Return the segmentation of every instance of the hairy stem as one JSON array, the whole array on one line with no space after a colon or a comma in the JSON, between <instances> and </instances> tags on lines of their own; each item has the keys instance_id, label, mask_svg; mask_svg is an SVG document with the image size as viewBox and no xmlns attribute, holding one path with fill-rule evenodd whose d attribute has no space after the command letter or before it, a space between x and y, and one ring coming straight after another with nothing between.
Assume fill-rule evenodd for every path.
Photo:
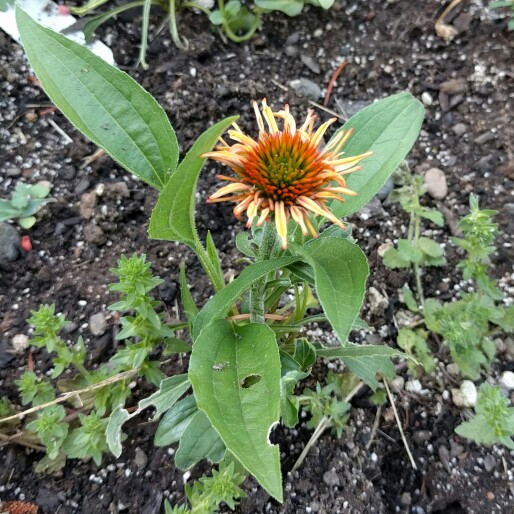
<instances>
[{"instance_id":1,"label":"hairy stem","mask_svg":"<svg viewBox=\"0 0 514 514\"><path fill-rule=\"evenodd\" d=\"M250 321L253 323L265 323L265 296L267 277L265 276L253 283L250 292ZM261 262L269 259L272 254L276 239L276 234L274 224L270 222L264 224L261 244L259 250L257 262Z\"/></svg>"}]
</instances>

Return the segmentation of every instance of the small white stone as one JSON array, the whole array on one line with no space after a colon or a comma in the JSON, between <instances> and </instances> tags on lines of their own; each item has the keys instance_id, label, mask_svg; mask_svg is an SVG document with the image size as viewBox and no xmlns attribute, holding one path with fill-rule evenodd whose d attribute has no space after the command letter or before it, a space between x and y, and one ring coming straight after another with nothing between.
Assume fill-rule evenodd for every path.
<instances>
[{"instance_id":1,"label":"small white stone","mask_svg":"<svg viewBox=\"0 0 514 514\"><path fill-rule=\"evenodd\" d=\"M18 334L13 337L11 343L12 346L15 354L23 354L24 351L28 348L29 344L29 337L24 334Z\"/></svg>"},{"instance_id":2,"label":"small white stone","mask_svg":"<svg viewBox=\"0 0 514 514\"><path fill-rule=\"evenodd\" d=\"M422 386L419 380L415 379L416 380L410 380L405 384L405 388L407 392L418 394L422 391Z\"/></svg>"},{"instance_id":3,"label":"small white stone","mask_svg":"<svg viewBox=\"0 0 514 514\"><path fill-rule=\"evenodd\" d=\"M391 242L387 242L380 245L377 251L379 257L383 258L385 252L391 248L394 248L394 244Z\"/></svg>"},{"instance_id":4,"label":"small white stone","mask_svg":"<svg viewBox=\"0 0 514 514\"><path fill-rule=\"evenodd\" d=\"M514 373L511 371L504 371L499 379L499 383L504 386L507 390L514 390Z\"/></svg>"},{"instance_id":5,"label":"small white stone","mask_svg":"<svg viewBox=\"0 0 514 514\"><path fill-rule=\"evenodd\" d=\"M183 482L185 485L191 476L191 472L187 471L183 474Z\"/></svg>"},{"instance_id":6,"label":"small white stone","mask_svg":"<svg viewBox=\"0 0 514 514\"><path fill-rule=\"evenodd\" d=\"M444 171L436 167L432 167L426 171L424 180L426 185L428 194L433 198L438 200L442 200L447 196L448 192L448 188Z\"/></svg>"},{"instance_id":7,"label":"small white stone","mask_svg":"<svg viewBox=\"0 0 514 514\"><path fill-rule=\"evenodd\" d=\"M452 399L454 404L458 407L467 408L476 406L477 394L477 390L475 384L469 380L464 380L460 385L459 389L452 389Z\"/></svg>"},{"instance_id":8,"label":"small white stone","mask_svg":"<svg viewBox=\"0 0 514 514\"><path fill-rule=\"evenodd\" d=\"M427 106L431 106L433 103L433 99L429 92L423 92L421 96L421 99L424 105Z\"/></svg>"},{"instance_id":9,"label":"small white stone","mask_svg":"<svg viewBox=\"0 0 514 514\"><path fill-rule=\"evenodd\" d=\"M399 391L403 390L405 383L405 379L401 376L397 376L392 380L391 385L393 386L393 390Z\"/></svg>"}]
</instances>

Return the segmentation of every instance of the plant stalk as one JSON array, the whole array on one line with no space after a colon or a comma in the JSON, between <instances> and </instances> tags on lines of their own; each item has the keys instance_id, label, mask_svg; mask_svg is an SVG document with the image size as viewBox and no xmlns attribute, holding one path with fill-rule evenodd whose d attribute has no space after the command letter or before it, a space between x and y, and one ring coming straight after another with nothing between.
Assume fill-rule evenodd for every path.
<instances>
[{"instance_id":1,"label":"plant stalk","mask_svg":"<svg viewBox=\"0 0 514 514\"><path fill-rule=\"evenodd\" d=\"M250 292L250 319L251 323L265 323L265 296L267 277L265 276L253 283ZM257 262L260 262L268 260L272 254L276 239L276 233L274 224L271 221L264 224L261 244L259 249L259 253L257 258Z\"/></svg>"}]
</instances>

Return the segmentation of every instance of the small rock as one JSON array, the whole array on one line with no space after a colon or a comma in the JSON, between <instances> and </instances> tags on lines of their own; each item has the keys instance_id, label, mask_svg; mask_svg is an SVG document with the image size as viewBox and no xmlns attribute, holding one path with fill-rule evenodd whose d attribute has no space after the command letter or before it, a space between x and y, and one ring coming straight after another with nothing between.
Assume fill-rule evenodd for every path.
<instances>
[{"instance_id":1,"label":"small rock","mask_svg":"<svg viewBox=\"0 0 514 514\"><path fill-rule=\"evenodd\" d=\"M452 95L466 92L466 87L467 87L465 79L451 79L440 84L440 90L449 95Z\"/></svg>"},{"instance_id":2,"label":"small rock","mask_svg":"<svg viewBox=\"0 0 514 514\"><path fill-rule=\"evenodd\" d=\"M89 327L91 332L94 336L100 336L104 334L106 330L107 326L107 321L104 312L98 312L90 317L89 323Z\"/></svg>"},{"instance_id":3,"label":"small rock","mask_svg":"<svg viewBox=\"0 0 514 514\"><path fill-rule=\"evenodd\" d=\"M491 472L496 468L496 459L490 454L489 454L484 457L484 461L483 462L485 470L490 473Z\"/></svg>"},{"instance_id":4,"label":"small rock","mask_svg":"<svg viewBox=\"0 0 514 514\"><path fill-rule=\"evenodd\" d=\"M290 87L295 90L299 94L309 99L315 100L319 99L321 95L321 88L314 82L308 79L303 78L293 80L289 83Z\"/></svg>"},{"instance_id":5,"label":"small rock","mask_svg":"<svg viewBox=\"0 0 514 514\"><path fill-rule=\"evenodd\" d=\"M371 286L368 292L368 297L370 312L377 316L382 316L385 310L389 305L389 300L376 289L375 287Z\"/></svg>"},{"instance_id":6,"label":"small rock","mask_svg":"<svg viewBox=\"0 0 514 514\"><path fill-rule=\"evenodd\" d=\"M402 494L400 498L400 501L403 505L410 506L412 502L412 498L410 493L408 492L406 492Z\"/></svg>"},{"instance_id":7,"label":"small rock","mask_svg":"<svg viewBox=\"0 0 514 514\"><path fill-rule=\"evenodd\" d=\"M310 506L311 512L316 513L320 511L320 506L318 502L314 501L313 500L310 504Z\"/></svg>"},{"instance_id":8,"label":"small rock","mask_svg":"<svg viewBox=\"0 0 514 514\"><path fill-rule=\"evenodd\" d=\"M445 198L448 192L448 189L444 172L440 168L433 167L428 170L425 174L425 183L427 187L427 191L429 195L433 198L437 200L441 200Z\"/></svg>"},{"instance_id":9,"label":"small rock","mask_svg":"<svg viewBox=\"0 0 514 514\"><path fill-rule=\"evenodd\" d=\"M457 364L453 363L451 363L446 366L446 370L451 376L456 377L460 376L460 369Z\"/></svg>"},{"instance_id":10,"label":"small rock","mask_svg":"<svg viewBox=\"0 0 514 514\"><path fill-rule=\"evenodd\" d=\"M389 249L394 248L394 244L392 242L388 242L380 245L377 250L377 253L379 257L383 258L384 255Z\"/></svg>"},{"instance_id":11,"label":"small rock","mask_svg":"<svg viewBox=\"0 0 514 514\"><path fill-rule=\"evenodd\" d=\"M431 432L427 430L419 430L414 433L413 438L416 443L419 444L425 443L431 439Z\"/></svg>"},{"instance_id":12,"label":"small rock","mask_svg":"<svg viewBox=\"0 0 514 514\"><path fill-rule=\"evenodd\" d=\"M94 192L85 193L82 195L80 204L79 209L81 217L85 219L91 219L94 215L97 198L96 192L92 191Z\"/></svg>"},{"instance_id":13,"label":"small rock","mask_svg":"<svg viewBox=\"0 0 514 514\"><path fill-rule=\"evenodd\" d=\"M88 188L90 184L90 181L86 178L82 178L76 186L74 190L75 195L79 195L85 192Z\"/></svg>"},{"instance_id":14,"label":"small rock","mask_svg":"<svg viewBox=\"0 0 514 514\"><path fill-rule=\"evenodd\" d=\"M19 354L23 354L25 351L29 346L29 337L24 334L16 334L12 339L11 344L15 353L19 355Z\"/></svg>"},{"instance_id":15,"label":"small rock","mask_svg":"<svg viewBox=\"0 0 514 514\"><path fill-rule=\"evenodd\" d=\"M377 194L376 197L381 201L385 200L394 188L394 181L392 177L389 177L384 184Z\"/></svg>"},{"instance_id":16,"label":"small rock","mask_svg":"<svg viewBox=\"0 0 514 514\"><path fill-rule=\"evenodd\" d=\"M422 386L419 380L415 379L416 380L409 380L405 385L405 391L413 393L418 394L422 391Z\"/></svg>"},{"instance_id":17,"label":"small rock","mask_svg":"<svg viewBox=\"0 0 514 514\"><path fill-rule=\"evenodd\" d=\"M421 96L422 103L426 106L431 106L433 103L433 99L430 93L426 92L423 92Z\"/></svg>"},{"instance_id":18,"label":"small rock","mask_svg":"<svg viewBox=\"0 0 514 514\"><path fill-rule=\"evenodd\" d=\"M285 44L286 46L290 45L294 45L298 43L300 39L300 33L298 32L292 32L287 38Z\"/></svg>"},{"instance_id":19,"label":"small rock","mask_svg":"<svg viewBox=\"0 0 514 514\"><path fill-rule=\"evenodd\" d=\"M332 469L328 471L323 474L323 481L329 486L339 486L340 484L340 479L334 467Z\"/></svg>"},{"instance_id":20,"label":"small rock","mask_svg":"<svg viewBox=\"0 0 514 514\"><path fill-rule=\"evenodd\" d=\"M312 57L302 54L300 57L300 59L304 65L308 67L313 73L318 74L319 74L321 70L320 67L319 63L312 58Z\"/></svg>"},{"instance_id":21,"label":"small rock","mask_svg":"<svg viewBox=\"0 0 514 514\"><path fill-rule=\"evenodd\" d=\"M497 137L490 131L486 131L474 139L475 143L479 145L484 144L495 139Z\"/></svg>"},{"instance_id":22,"label":"small rock","mask_svg":"<svg viewBox=\"0 0 514 514\"><path fill-rule=\"evenodd\" d=\"M377 220L385 218L387 215L386 211L384 210L380 201L377 197L375 197L358 211L358 216L361 220L365 221L372 218Z\"/></svg>"},{"instance_id":23,"label":"small rock","mask_svg":"<svg viewBox=\"0 0 514 514\"><path fill-rule=\"evenodd\" d=\"M397 376L392 380L391 384L394 392L395 391L400 391L404 389L405 381L405 379L401 376Z\"/></svg>"},{"instance_id":24,"label":"small rock","mask_svg":"<svg viewBox=\"0 0 514 514\"><path fill-rule=\"evenodd\" d=\"M291 57L295 57L298 55L299 51L299 49L295 46L291 45L287 45L289 46L286 46L284 51L287 56Z\"/></svg>"},{"instance_id":25,"label":"small rock","mask_svg":"<svg viewBox=\"0 0 514 514\"><path fill-rule=\"evenodd\" d=\"M452 389L452 399L455 406L463 408L468 408L476 406L477 395L477 391L476 387L474 383L468 380L464 380L460 385L459 389Z\"/></svg>"},{"instance_id":26,"label":"small rock","mask_svg":"<svg viewBox=\"0 0 514 514\"><path fill-rule=\"evenodd\" d=\"M450 441L450 457L453 458L459 457L464 451L465 450L464 446L457 443L452 439Z\"/></svg>"},{"instance_id":27,"label":"small rock","mask_svg":"<svg viewBox=\"0 0 514 514\"><path fill-rule=\"evenodd\" d=\"M457 137L460 137L466 133L467 129L467 125L463 123L458 123L452 127L453 132L454 132Z\"/></svg>"},{"instance_id":28,"label":"small rock","mask_svg":"<svg viewBox=\"0 0 514 514\"><path fill-rule=\"evenodd\" d=\"M106 242L106 237L102 229L97 225L93 223L88 223L84 228L83 234L85 241L91 244L95 244L100 246Z\"/></svg>"},{"instance_id":29,"label":"small rock","mask_svg":"<svg viewBox=\"0 0 514 514\"><path fill-rule=\"evenodd\" d=\"M148 462L148 457L144 451L140 448L136 446L135 452L135 456L134 460L136 467L140 470L142 470L147 466Z\"/></svg>"},{"instance_id":30,"label":"small rock","mask_svg":"<svg viewBox=\"0 0 514 514\"><path fill-rule=\"evenodd\" d=\"M450 461L450 457L448 449L443 445L442 445L438 447L438 451L439 459L441 462L443 466L447 471L449 473L451 473Z\"/></svg>"},{"instance_id":31,"label":"small rock","mask_svg":"<svg viewBox=\"0 0 514 514\"><path fill-rule=\"evenodd\" d=\"M110 195L120 197L126 198L130 197L130 191L126 182L122 181L118 182L105 184L104 191L106 195Z\"/></svg>"},{"instance_id":32,"label":"small rock","mask_svg":"<svg viewBox=\"0 0 514 514\"><path fill-rule=\"evenodd\" d=\"M500 385L504 386L508 391L513 390L514 390L514 373L511 371L507 371L503 372L499 380Z\"/></svg>"}]
</instances>

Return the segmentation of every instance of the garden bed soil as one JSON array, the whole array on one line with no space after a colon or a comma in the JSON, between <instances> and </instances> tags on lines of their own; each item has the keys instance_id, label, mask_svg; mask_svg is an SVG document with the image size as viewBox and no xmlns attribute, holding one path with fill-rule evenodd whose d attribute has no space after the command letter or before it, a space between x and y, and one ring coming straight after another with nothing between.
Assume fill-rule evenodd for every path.
<instances>
[{"instance_id":1,"label":"garden bed soil","mask_svg":"<svg viewBox=\"0 0 514 514\"><path fill-rule=\"evenodd\" d=\"M505 21L491 17L478 2L463 2L451 16L460 33L449 43L434 34L434 23L443 6L440 2L375 1L337 2L329 12L307 7L301 17L269 16L251 42L239 45L224 43L203 18L191 13L180 17L180 29L191 45L187 53L174 48L164 31L151 43L148 55L150 70L135 69L140 38L139 17L121 17L98 32L112 47L117 63L155 96L169 115L184 153L203 130L228 115L241 114L240 126L255 131L251 100L265 98L276 108L287 102L300 119L312 105L291 87L291 81L307 78L325 91L331 75L344 58L351 61L334 85L328 108L350 114L380 97L406 90L423 99L427 110L422 132L408 159L412 169L422 172L435 165L445 172L449 190L442 203L450 224L466 213L469 193L479 194L482 206L499 210L500 233L491 273L513 294L512 262L514 148L512 51L514 39L505 29ZM177 292L178 265L185 263L193 297L201 305L212 292L191 252L182 245L148 240L147 223L157 193L127 174L105 156L85 165L84 160L97 150L58 113L44 113L48 99L33 81L21 48L0 31L0 196L6 197L18 180L50 180L56 202L49 204L30 234L34 250L25 259L0 268L0 394L19 401L14 382L32 359L35 369L44 374L52 364L44 350L32 348L16 355L10 343L16 334L30 334L26 320L41 303L54 303L72 323L66 337L85 336L91 367L108 359L114 353L115 320L105 308L117 298L105 285L115 280L110 271L122 254L146 253L155 273L166 280L157 295L164 303L170 319L181 317ZM422 393L396 391L396 402L417 469L412 468L389 407L381 409L378 430L370 442L370 431L378 412L365 389L354 398L348 428L340 440L328 433L321 438L297 472L289 472L311 434L302 423L295 431L278 428L272 436L282 449L285 501L280 506L249 478L244 486L248 494L236 512L305 513L510 513L514 507L513 456L502 447L484 448L458 437L453 430L463 418L463 411L454 406L447 392L461 381L445 371L449 354L432 342L439 361L437 373L421 378ZM185 474L173 466L172 449L153 447L154 422L144 418L130 421L121 459L106 456L102 463L71 461L56 475L37 475L32 468L43 454L15 445L0 447L0 500L27 500L38 505L40 513L159 513L166 496L173 504L182 500ZM351 218L356 238L371 262L369 284L388 296L391 307L382 314L372 314L368 300L361 314L376 331L352 334L355 341L394 344L393 313L399 309L398 288L412 278L408 272L386 270L376 252L383 242L403 236L408 219L398 206L387 201ZM199 181L198 224L202 238L210 229L229 274L240 271L233 235L244 227L233 219L229 204L206 205L205 198L216 188L216 165L208 163ZM425 233L446 245L448 266L428 269L423 278L426 296L450 301L464 285L456 266L460 255L449 242L449 223L442 230L428 223ZM494 380L505 370L514 370L514 362L505 339L497 341L498 357L488 376ZM90 315L106 312L109 330L102 336L93 337L89 325ZM186 360L174 360L163 369L168 374L186 372ZM324 382L327 366L316 365L314 379ZM151 389L137 388L133 402L149 394ZM71 145L50 123L51 119L71 138ZM208 468L199 466L189 480ZM152 33L161 21L156 12ZM322 121L330 116L317 108Z\"/></svg>"}]
</instances>

